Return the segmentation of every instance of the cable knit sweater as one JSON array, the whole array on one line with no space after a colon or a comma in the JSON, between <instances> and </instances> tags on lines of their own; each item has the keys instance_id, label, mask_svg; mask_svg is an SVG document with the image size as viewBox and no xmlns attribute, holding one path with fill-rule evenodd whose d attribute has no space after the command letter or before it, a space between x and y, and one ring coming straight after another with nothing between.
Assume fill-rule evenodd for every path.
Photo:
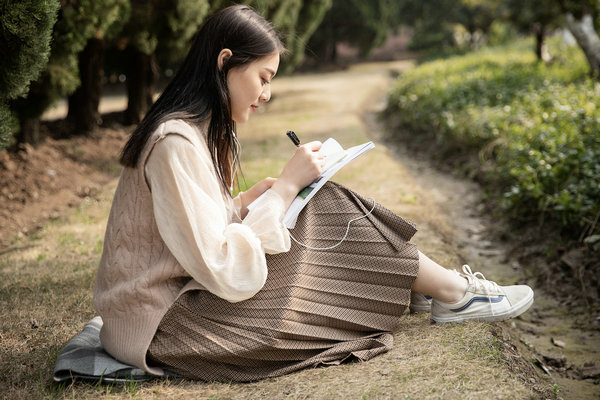
<instances>
[{"instance_id":1,"label":"cable knit sweater","mask_svg":"<svg viewBox=\"0 0 600 400\"><path fill-rule=\"evenodd\" d=\"M193 289L207 290L231 302L241 301L250 298L262 288L267 276L265 253L276 253L290 250L288 231L281 222L284 212L284 202L278 194L269 190L241 221L239 196L233 199L223 191L216 174L204 136L205 126L196 127L180 120L170 120L160 125L149 139L141 155L138 168L124 168L114 197L106 231L103 251L96 278L94 293L94 304L104 322L100 335L103 346L114 358L158 375L163 373L162 369L149 367L146 363L146 351L163 316L180 294Z\"/></svg>"}]
</instances>

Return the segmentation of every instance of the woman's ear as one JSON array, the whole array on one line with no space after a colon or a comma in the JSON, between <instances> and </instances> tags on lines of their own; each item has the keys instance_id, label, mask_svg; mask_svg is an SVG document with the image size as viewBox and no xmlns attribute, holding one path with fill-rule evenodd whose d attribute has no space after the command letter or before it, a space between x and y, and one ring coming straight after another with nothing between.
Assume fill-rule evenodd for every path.
<instances>
[{"instance_id":1,"label":"woman's ear","mask_svg":"<svg viewBox=\"0 0 600 400\"><path fill-rule=\"evenodd\" d=\"M226 48L221 50L218 56L217 62L219 71L223 69L222 68L226 61L232 56L232 52L230 49Z\"/></svg>"}]
</instances>

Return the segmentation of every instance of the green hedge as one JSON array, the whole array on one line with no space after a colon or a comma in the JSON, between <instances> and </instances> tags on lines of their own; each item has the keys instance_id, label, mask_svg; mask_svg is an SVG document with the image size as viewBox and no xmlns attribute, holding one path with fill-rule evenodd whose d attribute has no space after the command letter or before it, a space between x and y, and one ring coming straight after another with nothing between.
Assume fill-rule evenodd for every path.
<instances>
[{"instance_id":1,"label":"green hedge","mask_svg":"<svg viewBox=\"0 0 600 400\"><path fill-rule=\"evenodd\" d=\"M433 138L438 146L448 154L453 150L479 155L479 167L503 210L518 218L542 220L557 224L562 231L575 235L592 226L600 211L600 83L589 78L586 60L578 48L565 46L556 41L551 42L551 52L556 58L548 65L536 61L530 41L522 41L507 47L490 48L465 55L423 64L401 76L390 90L386 115L399 119L403 130Z\"/></svg>"}]
</instances>

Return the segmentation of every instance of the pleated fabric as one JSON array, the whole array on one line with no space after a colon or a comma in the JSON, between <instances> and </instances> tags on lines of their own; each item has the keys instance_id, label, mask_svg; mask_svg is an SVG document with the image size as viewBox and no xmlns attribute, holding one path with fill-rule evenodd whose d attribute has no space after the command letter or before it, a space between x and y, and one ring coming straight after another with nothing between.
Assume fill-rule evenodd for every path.
<instances>
[{"instance_id":1,"label":"pleated fabric","mask_svg":"<svg viewBox=\"0 0 600 400\"><path fill-rule=\"evenodd\" d=\"M326 364L337 364L348 359L368 360L392 348L393 340L392 333L410 301L410 290L418 272L418 249L409 241L416 231L414 225L369 199L333 182L327 182L311 200L299 216L296 227L289 232L301 245L293 241L290 252L267 256L268 276L266 284L253 298L237 303L230 303L206 291L196 290L182 294L164 316L147 353L148 362L189 378L210 381L251 381L282 375L308 367ZM338 243L345 235L349 221L366 214L367 216L351 223L347 237L335 248L323 250Z\"/></svg>"}]
</instances>

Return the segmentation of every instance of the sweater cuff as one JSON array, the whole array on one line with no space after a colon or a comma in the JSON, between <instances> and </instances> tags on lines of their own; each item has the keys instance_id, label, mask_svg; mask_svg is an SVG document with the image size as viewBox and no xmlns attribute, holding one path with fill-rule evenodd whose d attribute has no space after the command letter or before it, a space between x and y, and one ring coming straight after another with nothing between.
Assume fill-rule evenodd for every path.
<instances>
[{"instance_id":1,"label":"sweater cuff","mask_svg":"<svg viewBox=\"0 0 600 400\"><path fill-rule=\"evenodd\" d=\"M273 254L288 251L291 247L288 229L282 222L285 211L285 204L281 196L274 191L269 189L260 197L253 202L252 206L244 220L243 223L252 229L261 241L261 245L266 253Z\"/></svg>"},{"instance_id":2,"label":"sweater cuff","mask_svg":"<svg viewBox=\"0 0 600 400\"><path fill-rule=\"evenodd\" d=\"M241 222L242 220L241 216L242 202L241 196L243 192L239 192L237 196L232 199L233 206L234 208L234 212L237 220L233 222Z\"/></svg>"}]
</instances>

